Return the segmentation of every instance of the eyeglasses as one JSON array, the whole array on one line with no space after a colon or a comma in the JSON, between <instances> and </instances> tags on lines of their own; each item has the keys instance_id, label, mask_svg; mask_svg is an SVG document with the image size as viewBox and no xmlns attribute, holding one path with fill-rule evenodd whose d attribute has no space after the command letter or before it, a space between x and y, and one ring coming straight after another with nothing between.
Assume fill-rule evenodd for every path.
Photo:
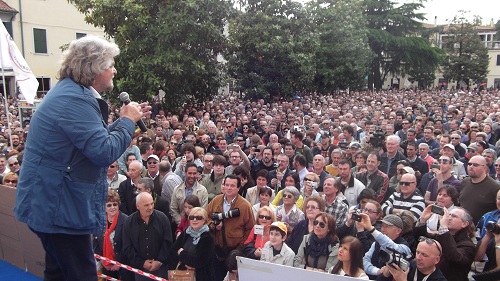
<instances>
[{"instance_id":1,"label":"eyeglasses","mask_svg":"<svg viewBox=\"0 0 500 281\"><path fill-rule=\"evenodd\" d=\"M365 208L364 207L363 212L367 213L365 212L372 214L378 214L378 211L374 211L367 208Z\"/></svg>"},{"instance_id":2,"label":"eyeglasses","mask_svg":"<svg viewBox=\"0 0 500 281\"><path fill-rule=\"evenodd\" d=\"M188 218L190 220L196 220L200 221L204 219L204 218L203 216L199 216L189 215Z\"/></svg>"},{"instance_id":3,"label":"eyeglasses","mask_svg":"<svg viewBox=\"0 0 500 281\"><path fill-rule=\"evenodd\" d=\"M283 194L283 198L288 198L289 199L293 198L293 195L289 194Z\"/></svg>"},{"instance_id":4,"label":"eyeglasses","mask_svg":"<svg viewBox=\"0 0 500 281\"><path fill-rule=\"evenodd\" d=\"M109 207L114 207L118 206L118 203L108 203L107 202L106 207L111 208Z\"/></svg>"},{"instance_id":5,"label":"eyeglasses","mask_svg":"<svg viewBox=\"0 0 500 281\"><path fill-rule=\"evenodd\" d=\"M305 209L310 210L320 209L319 208L319 207L311 205L309 205L305 207Z\"/></svg>"},{"instance_id":6,"label":"eyeglasses","mask_svg":"<svg viewBox=\"0 0 500 281\"><path fill-rule=\"evenodd\" d=\"M244 139L237 139L236 141L240 142L244 141Z\"/></svg>"},{"instance_id":7,"label":"eyeglasses","mask_svg":"<svg viewBox=\"0 0 500 281\"><path fill-rule=\"evenodd\" d=\"M467 130L467 128L460 128L460 130Z\"/></svg>"},{"instance_id":8,"label":"eyeglasses","mask_svg":"<svg viewBox=\"0 0 500 281\"><path fill-rule=\"evenodd\" d=\"M261 219L271 220L271 216L259 215L258 218Z\"/></svg>"},{"instance_id":9,"label":"eyeglasses","mask_svg":"<svg viewBox=\"0 0 500 281\"><path fill-rule=\"evenodd\" d=\"M19 162L13 162L15 163L11 163L10 165L19 165Z\"/></svg>"},{"instance_id":10,"label":"eyeglasses","mask_svg":"<svg viewBox=\"0 0 500 281\"><path fill-rule=\"evenodd\" d=\"M451 137L452 141L453 140L461 139L459 137Z\"/></svg>"},{"instance_id":11,"label":"eyeglasses","mask_svg":"<svg viewBox=\"0 0 500 281\"><path fill-rule=\"evenodd\" d=\"M231 128L233 126L226 126L226 128Z\"/></svg>"},{"instance_id":12,"label":"eyeglasses","mask_svg":"<svg viewBox=\"0 0 500 281\"><path fill-rule=\"evenodd\" d=\"M467 164L470 168L470 166L477 167L482 166L486 166L484 164L474 163L470 163L470 162Z\"/></svg>"},{"instance_id":13,"label":"eyeglasses","mask_svg":"<svg viewBox=\"0 0 500 281\"><path fill-rule=\"evenodd\" d=\"M177 145L179 143L175 142L170 142L171 145Z\"/></svg>"},{"instance_id":14,"label":"eyeglasses","mask_svg":"<svg viewBox=\"0 0 500 281\"><path fill-rule=\"evenodd\" d=\"M449 161L449 159L437 159L438 163L439 163L442 164L440 163L447 164Z\"/></svg>"},{"instance_id":15,"label":"eyeglasses","mask_svg":"<svg viewBox=\"0 0 500 281\"><path fill-rule=\"evenodd\" d=\"M314 182L314 179L304 178L304 181Z\"/></svg>"},{"instance_id":16,"label":"eyeglasses","mask_svg":"<svg viewBox=\"0 0 500 281\"><path fill-rule=\"evenodd\" d=\"M10 180L6 179L5 181L4 179L5 183L14 183L14 184L18 182L17 180Z\"/></svg>"},{"instance_id":17,"label":"eyeglasses","mask_svg":"<svg viewBox=\"0 0 500 281\"><path fill-rule=\"evenodd\" d=\"M425 241L428 245L432 245L435 244L439 251L439 253L440 257L442 253L442 249L441 246L436 240L422 236L420 236L418 240L420 242L421 242Z\"/></svg>"},{"instance_id":18,"label":"eyeglasses","mask_svg":"<svg viewBox=\"0 0 500 281\"><path fill-rule=\"evenodd\" d=\"M325 228L326 226L327 225L323 222L321 222L317 220L316 219L313 223L314 227L315 226L319 225L321 228Z\"/></svg>"},{"instance_id":19,"label":"eyeglasses","mask_svg":"<svg viewBox=\"0 0 500 281\"><path fill-rule=\"evenodd\" d=\"M236 158L240 158L240 156L231 156L231 158L236 159Z\"/></svg>"},{"instance_id":20,"label":"eyeglasses","mask_svg":"<svg viewBox=\"0 0 500 281\"><path fill-rule=\"evenodd\" d=\"M472 126L469 128L474 129L478 129L478 126Z\"/></svg>"},{"instance_id":21,"label":"eyeglasses","mask_svg":"<svg viewBox=\"0 0 500 281\"><path fill-rule=\"evenodd\" d=\"M410 185L414 183L415 182L405 182L401 181L400 180L399 185L411 186Z\"/></svg>"},{"instance_id":22,"label":"eyeglasses","mask_svg":"<svg viewBox=\"0 0 500 281\"><path fill-rule=\"evenodd\" d=\"M114 165L110 165L109 168L116 168L118 166Z\"/></svg>"},{"instance_id":23,"label":"eyeglasses","mask_svg":"<svg viewBox=\"0 0 500 281\"><path fill-rule=\"evenodd\" d=\"M155 161L150 161L152 162L147 162L148 165L156 164L159 162Z\"/></svg>"}]
</instances>

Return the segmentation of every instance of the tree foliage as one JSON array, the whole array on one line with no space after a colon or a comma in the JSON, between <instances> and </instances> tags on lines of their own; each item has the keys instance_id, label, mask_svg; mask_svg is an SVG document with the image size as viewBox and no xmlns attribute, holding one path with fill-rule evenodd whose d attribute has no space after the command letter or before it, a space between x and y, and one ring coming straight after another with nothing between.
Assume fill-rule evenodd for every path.
<instances>
[{"instance_id":1,"label":"tree foliage","mask_svg":"<svg viewBox=\"0 0 500 281\"><path fill-rule=\"evenodd\" d=\"M425 19L424 14L415 12L423 6L421 3L406 3L396 7L394 2L387 0L363 0L366 7L365 13L368 21L368 40L371 50L375 53L375 57L371 63L369 75L369 86L378 89L382 88L382 84L388 74L399 75L404 75L410 73L416 73L421 70L434 70L439 66L441 52L438 48L432 47L428 40L420 36L422 29L421 21Z\"/></svg>"},{"instance_id":2,"label":"tree foliage","mask_svg":"<svg viewBox=\"0 0 500 281\"><path fill-rule=\"evenodd\" d=\"M325 93L331 92L337 89L360 88L365 84L364 77L366 76L369 64L372 58L372 53L368 45L366 22L363 15L363 7L361 1L353 0L318 0L309 2L309 8L313 21L313 28L319 42L316 51L316 71L315 82L316 92Z\"/></svg>"},{"instance_id":3,"label":"tree foliage","mask_svg":"<svg viewBox=\"0 0 500 281\"><path fill-rule=\"evenodd\" d=\"M477 28L482 20L476 16L472 22L469 21L465 12L461 11L458 15L454 17L450 24L447 40L444 43L444 48L446 48L448 57L443 66L443 72L444 78L455 81L459 83L462 81L469 85L469 79L476 83L485 78L488 72L488 66L489 58L487 48L481 40L477 33Z\"/></svg>"},{"instance_id":4,"label":"tree foliage","mask_svg":"<svg viewBox=\"0 0 500 281\"><path fill-rule=\"evenodd\" d=\"M216 94L224 79L224 65L217 60L217 55L225 53L227 46L227 39L224 35L224 26L232 11L232 5L230 1L189 0L177 1L166 0L154 1L126 0L75 0L71 2L84 14L87 22L104 29L105 33L114 39L121 49L121 53L116 59L115 65L118 71L115 92L128 91L134 100L145 100L154 95L161 89L167 93L166 107L178 107L187 102L193 103L209 99Z\"/></svg>"},{"instance_id":5,"label":"tree foliage","mask_svg":"<svg viewBox=\"0 0 500 281\"><path fill-rule=\"evenodd\" d=\"M305 9L300 3L289 0L251 0L244 3L243 10L229 23L229 39L231 43L231 55L227 57L229 72L235 82L235 90L244 92L247 98L267 98L288 97L311 88L311 82L314 75L314 50L315 41L308 23L308 17Z\"/></svg>"}]
</instances>

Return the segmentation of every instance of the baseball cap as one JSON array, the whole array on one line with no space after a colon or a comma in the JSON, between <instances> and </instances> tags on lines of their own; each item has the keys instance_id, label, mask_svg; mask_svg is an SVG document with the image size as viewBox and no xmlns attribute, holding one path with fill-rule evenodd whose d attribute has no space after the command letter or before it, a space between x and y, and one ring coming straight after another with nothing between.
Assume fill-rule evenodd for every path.
<instances>
[{"instance_id":1,"label":"baseball cap","mask_svg":"<svg viewBox=\"0 0 500 281\"><path fill-rule=\"evenodd\" d=\"M271 225L270 230L276 229L277 228L285 233L286 236L287 232L287 228L286 225L282 222L273 222Z\"/></svg>"},{"instance_id":2,"label":"baseball cap","mask_svg":"<svg viewBox=\"0 0 500 281\"><path fill-rule=\"evenodd\" d=\"M472 143L466 148L470 149L474 149L472 150L477 151L478 149L478 148L477 144L473 143Z\"/></svg>"},{"instance_id":3,"label":"baseball cap","mask_svg":"<svg viewBox=\"0 0 500 281\"><path fill-rule=\"evenodd\" d=\"M353 143L350 143L349 147L352 148L362 149L361 148L361 147L360 143L356 142L351 142Z\"/></svg>"},{"instance_id":4,"label":"baseball cap","mask_svg":"<svg viewBox=\"0 0 500 281\"><path fill-rule=\"evenodd\" d=\"M445 144L443 148L444 149L445 148L449 148L453 150L454 151L455 151L455 147L451 144L447 143L449 144Z\"/></svg>"},{"instance_id":5,"label":"baseball cap","mask_svg":"<svg viewBox=\"0 0 500 281\"><path fill-rule=\"evenodd\" d=\"M385 216L382 220L382 223L384 223L391 226L395 226L401 229L403 229L403 222L401 218L399 216L390 214L392 215L390 215Z\"/></svg>"},{"instance_id":6,"label":"baseball cap","mask_svg":"<svg viewBox=\"0 0 500 281\"><path fill-rule=\"evenodd\" d=\"M402 170L404 170L408 173L414 175L415 175L415 172L413 168L406 166L402 168L404 169Z\"/></svg>"},{"instance_id":7,"label":"baseball cap","mask_svg":"<svg viewBox=\"0 0 500 281\"><path fill-rule=\"evenodd\" d=\"M160 161L158 156L154 154L151 154L147 159L149 160L151 158L156 159L154 160Z\"/></svg>"}]
</instances>

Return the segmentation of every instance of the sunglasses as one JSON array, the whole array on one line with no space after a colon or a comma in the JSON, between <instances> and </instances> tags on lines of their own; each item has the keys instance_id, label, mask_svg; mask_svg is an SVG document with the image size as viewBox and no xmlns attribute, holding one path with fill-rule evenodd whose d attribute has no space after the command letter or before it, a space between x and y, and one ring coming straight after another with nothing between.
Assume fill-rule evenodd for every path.
<instances>
[{"instance_id":1,"label":"sunglasses","mask_svg":"<svg viewBox=\"0 0 500 281\"><path fill-rule=\"evenodd\" d=\"M305 178L304 177L304 181L314 182L314 180L313 179Z\"/></svg>"},{"instance_id":2,"label":"sunglasses","mask_svg":"<svg viewBox=\"0 0 500 281\"><path fill-rule=\"evenodd\" d=\"M310 210L320 209L318 208L320 207L310 205L308 206L306 206L305 209Z\"/></svg>"},{"instance_id":3,"label":"sunglasses","mask_svg":"<svg viewBox=\"0 0 500 281\"><path fill-rule=\"evenodd\" d=\"M106 207L111 208L109 207L114 207L118 206L118 203L108 203L107 202Z\"/></svg>"},{"instance_id":4,"label":"sunglasses","mask_svg":"<svg viewBox=\"0 0 500 281\"><path fill-rule=\"evenodd\" d=\"M442 249L440 244L438 244L436 240L422 236L420 236L418 240L420 242L421 242L425 241L428 245L432 245L435 244L439 251L439 255L443 254L442 253Z\"/></svg>"},{"instance_id":5,"label":"sunglasses","mask_svg":"<svg viewBox=\"0 0 500 281\"><path fill-rule=\"evenodd\" d=\"M459 137L451 137L452 141L453 140L461 139Z\"/></svg>"},{"instance_id":6,"label":"sunglasses","mask_svg":"<svg viewBox=\"0 0 500 281\"><path fill-rule=\"evenodd\" d=\"M5 183L14 183L14 184L18 182L17 180L7 180L6 178Z\"/></svg>"},{"instance_id":7,"label":"sunglasses","mask_svg":"<svg viewBox=\"0 0 500 281\"><path fill-rule=\"evenodd\" d=\"M110 165L109 168L116 168L116 165Z\"/></svg>"},{"instance_id":8,"label":"sunglasses","mask_svg":"<svg viewBox=\"0 0 500 281\"><path fill-rule=\"evenodd\" d=\"M179 143L175 142L170 142L171 145L177 145Z\"/></svg>"},{"instance_id":9,"label":"sunglasses","mask_svg":"<svg viewBox=\"0 0 500 281\"><path fill-rule=\"evenodd\" d=\"M449 159L437 159L438 163L439 163L442 164L440 163L447 164L449 161Z\"/></svg>"},{"instance_id":10,"label":"sunglasses","mask_svg":"<svg viewBox=\"0 0 500 281\"><path fill-rule=\"evenodd\" d=\"M323 222L321 222L317 220L316 219L313 223L314 227L315 226L319 225L321 228L325 228L326 226L327 225Z\"/></svg>"},{"instance_id":11,"label":"sunglasses","mask_svg":"<svg viewBox=\"0 0 500 281\"><path fill-rule=\"evenodd\" d=\"M400 181L399 184L400 185L401 185L409 186L413 183L415 182L406 182Z\"/></svg>"},{"instance_id":12,"label":"sunglasses","mask_svg":"<svg viewBox=\"0 0 500 281\"><path fill-rule=\"evenodd\" d=\"M293 198L293 195L289 194L285 194L284 193L283 198L289 198L289 199Z\"/></svg>"},{"instance_id":13,"label":"sunglasses","mask_svg":"<svg viewBox=\"0 0 500 281\"><path fill-rule=\"evenodd\" d=\"M258 218L261 219L271 220L271 216L259 215Z\"/></svg>"},{"instance_id":14,"label":"sunglasses","mask_svg":"<svg viewBox=\"0 0 500 281\"><path fill-rule=\"evenodd\" d=\"M19 162L15 162L11 164L9 165L19 165Z\"/></svg>"},{"instance_id":15,"label":"sunglasses","mask_svg":"<svg viewBox=\"0 0 500 281\"><path fill-rule=\"evenodd\" d=\"M151 161L153 162L147 162L147 164L152 165L152 164L156 164L159 162L155 161Z\"/></svg>"},{"instance_id":16,"label":"sunglasses","mask_svg":"<svg viewBox=\"0 0 500 281\"><path fill-rule=\"evenodd\" d=\"M484 166L483 164L475 163L469 163L466 165L475 167Z\"/></svg>"},{"instance_id":17,"label":"sunglasses","mask_svg":"<svg viewBox=\"0 0 500 281\"><path fill-rule=\"evenodd\" d=\"M203 216L199 216L189 215L188 218L190 220L196 220L200 221L204 219L204 218Z\"/></svg>"},{"instance_id":18,"label":"sunglasses","mask_svg":"<svg viewBox=\"0 0 500 281\"><path fill-rule=\"evenodd\" d=\"M467 130L467 128L460 128L460 130Z\"/></svg>"}]
</instances>

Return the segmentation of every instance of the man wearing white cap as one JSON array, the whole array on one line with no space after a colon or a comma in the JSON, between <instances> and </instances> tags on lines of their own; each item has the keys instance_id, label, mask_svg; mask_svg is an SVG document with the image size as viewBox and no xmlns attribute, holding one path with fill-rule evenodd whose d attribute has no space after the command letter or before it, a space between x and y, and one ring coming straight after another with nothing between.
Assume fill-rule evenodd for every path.
<instances>
[{"instance_id":1,"label":"man wearing white cap","mask_svg":"<svg viewBox=\"0 0 500 281\"><path fill-rule=\"evenodd\" d=\"M442 150L441 154L450 157L454 163L453 164L452 173L460 180L466 177L467 175L463 163L459 161L455 161L455 154L456 154L454 146L451 144L446 144L442 149Z\"/></svg>"},{"instance_id":2,"label":"man wearing white cap","mask_svg":"<svg viewBox=\"0 0 500 281\"><path fill-rule=\"evenodd\" d=\"M148 156L147 161L147 167L146 171L144 171L142 176L144 177L148 177L152 179L154 183L154 187L153 192L161 196L162 188L159 170L159 161L160 163L158 156L154 154L152 154Z\"/></svg>"}]
</instances>

